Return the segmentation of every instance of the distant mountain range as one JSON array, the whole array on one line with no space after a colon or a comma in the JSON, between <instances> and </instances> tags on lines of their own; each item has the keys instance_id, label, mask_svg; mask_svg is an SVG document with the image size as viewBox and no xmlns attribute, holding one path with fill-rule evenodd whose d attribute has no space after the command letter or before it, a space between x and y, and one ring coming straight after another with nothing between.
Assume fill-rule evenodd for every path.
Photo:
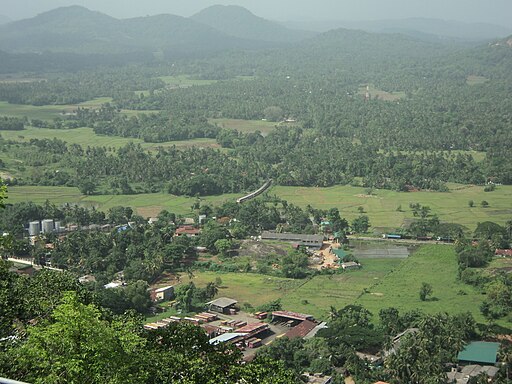
<instances>
[{"instance_id":1,"label":"distant mountain range","mask_svg":"<svg viewBox=\"0 0 512 384\"><path fill-rule=\"evenodd\" d=\"M280 43L294 42L314 34L301 31L296 32L280 25L260 18L241 7L211 7L190 18L166 14L120 20L98 12L92 11L80 6L58 8L41 14L33 18L13 22L0 27L0 49L9 52L42 52L47 51L58 52L98 54L121 54L140 51L151 52L160 51L171 55L179 53L209 52L236 48L249 49L270 47Z\"/></svg>"},{"instance_id":2,"label":"distant mountain range","mask_svg":"<svg viewBox=\"0 0 512 384\"><path fill-rule=\"evenodd\" d=\"M470 24L429 19L417 19L358 22L289 23L285 25L258 17L246 9L238 6L223 6L217 5L205 9L189 18L167 14L127 19L119 19L79 6L62 7L40 14L35 17L0 25L0 47L5 62L11 63L11 68L20 58L12 55L18 53L39 55L38 59L50 64L54 60L49 53L65 54L71 64L85 54L91 57L90 64L104 60L114 63L135 60L150 60L156 57L168 58L197 56L229 50L248 50L292 46L302 41L307 42L303 45L312 48L335 36L342 40L346 39L356 41L360 37L365 44L373 40L380 41L378 36L366 36L361 29L373 32L391 32L409 35L408 39L439 42L446 39L495 41L512 33L505 28L486 24ZM342 27L348 28L353 31L324 35L318 32ZM396 35L381 35L384 41L399 39ZM404 40L409 45L414 45L414 41ZM307 29L313 29L318 31L308 33ZM378 44L371 49L380 48Z\"/></svg>"},{"instance_id":3,"label":"distant mountain range","mask_svg":"<svg viewBox=\"0 0 512 384\"><path fill-rule=\"evenodd\" d=\"M445 40L449 39L463 41L486 41L512 34L512 28L507 28L491 24L483 23L468 23L425 18L410 18L408 19L395 20L349 21L334 20L328 21L302 22L287 22L282 24L290 28L300 28L320 32L325 32L329 30L340 28L355 29L363 30L368 32L385 33L400 33L427 40Z\"/></svg>"}]
</instances>

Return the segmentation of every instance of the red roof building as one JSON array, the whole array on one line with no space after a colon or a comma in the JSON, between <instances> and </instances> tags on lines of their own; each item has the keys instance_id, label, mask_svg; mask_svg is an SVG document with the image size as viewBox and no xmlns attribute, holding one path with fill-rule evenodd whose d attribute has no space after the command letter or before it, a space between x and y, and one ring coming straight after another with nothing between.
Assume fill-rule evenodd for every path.
<instances>
[{"instance_id":1,"label":"red roof building","mask_svg":"<svg viewBox=\"0 0 512 384\"><path fill-rule=\"evenodd\" d=\"M288 338L291 339L298 337L303 338L313 330L317 325L316 323L308 320L305 320L298 325L294 327L283 335Z\"/></svg>"},{"instance_id":2,"label":"red roof building","mask_svg":"<svg viewBox=\"0 0 512 384\"><path fill-rule=\"evenodd\" d=\"M269 329L269 325L267 323L259 322L260 323L255 323L249 324L236 330L237 333L247 333L246 337L251 337Z\"/></svg>"},{"instance_id":3,"label":"red roof building","mask_svg":"<svg viewBox=\"0 0 512 384\"><path fill-rule=\"evenodd\" d=\"M498 256L502 256L507 257L505 256L512 257L512 249L496 249L495 251L495 255Z\"/></svg>"},{"instance_id":4,"label":"red roof building","mask_svg":"<svg viewBox=\"0 0 512 384\"><path fill-rule=\"evenodd\" d=\"M177 236L183 236L194 237L199 235L200 231L200 230L192 226L184 226L176 229L175 234Z\"/></svg>"}]
</instances>

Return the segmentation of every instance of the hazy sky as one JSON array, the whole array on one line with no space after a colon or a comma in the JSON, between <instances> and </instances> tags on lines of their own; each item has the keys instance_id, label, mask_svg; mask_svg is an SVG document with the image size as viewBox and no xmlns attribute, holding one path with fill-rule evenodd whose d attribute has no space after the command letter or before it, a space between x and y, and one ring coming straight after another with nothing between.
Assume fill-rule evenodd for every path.
<instances>
[{"instance_id":1,"label":"hazy sky","mask_svg":"<svg viewBox=\"0 0 512 384\"><path fill-rule=\"evenodd\" d=\"M488 22L508 26L512 26L512 0L237 0L233 1L211 0L0 0L0 13L15 19L31 17L37 14L57 7L76 4L120 18L167 13L189 16L208 6L215 4L237 4L247 8L257 15L270 19L286 21L293 20L366 20L417 17L437 18L451 20Z\"/></svg>"}]
</instances>

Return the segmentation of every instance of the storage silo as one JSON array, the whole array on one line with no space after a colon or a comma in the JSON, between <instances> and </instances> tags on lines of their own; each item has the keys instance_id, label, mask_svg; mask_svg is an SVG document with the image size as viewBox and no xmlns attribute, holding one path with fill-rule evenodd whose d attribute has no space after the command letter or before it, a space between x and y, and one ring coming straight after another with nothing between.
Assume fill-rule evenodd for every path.
<instances>
[{"instance_id":1,"label":"storage silo","mask_svg":"<svg viewBox=\"0 0 512 384\"><path fill-rule=\"evenodd\" d=\"M61 223L60 221L55 221L55 232L59 233L62 232Z\"/></svg>"},{"instance_id":2,"label":"storage silo","mask_svg":"<svg viewBox=\"0 0 512 384\"><path fill-rule=\"evenodd\" d=\"M30 236L37 236L39 235L41 231L40 222L38 221L33 221L29 223L29 229L28 227L29 235Z\"/></svg>"},{"instance_id":3,"label":"storage silo","mask_svg":"<svg viewBox=\"0 0 512 384\"><path fill-rule=\"evenodd\" d=\"M48 233L52 233L54 230L54 224L53 219L46 219L42 221L42 232L46 234Z\"/></svg>"}]
</instances>

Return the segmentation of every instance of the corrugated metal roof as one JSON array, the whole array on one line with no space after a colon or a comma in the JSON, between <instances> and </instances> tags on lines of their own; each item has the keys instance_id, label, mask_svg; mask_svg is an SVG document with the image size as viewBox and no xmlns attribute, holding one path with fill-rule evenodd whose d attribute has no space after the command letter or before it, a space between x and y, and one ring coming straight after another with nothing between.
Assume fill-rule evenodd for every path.
<instances>
[{"instance_id":1,"label":"corrugated metal roof","mask_svg":"<svg viewBox=\"0 0 512 384\"><path fill-rule=\"evenodd\" d=\"M288 311L275 311L271 313L273 314L271 315L275 316L293 319L294 320L304 321L305 320L313 320L313 316L308 314L304 314Z\"/></svg>"},{"instance_id":2,"label":"corrugated metal roof","mask_svg":"<svg viewBox=\"0 0 512 384\"><path fill-rule=\"evenodd\" d=\"M228 307L237 303L237 301L233 299L223 297L215 300L211 301L205 304L212 305L214 305L220 307L220 308L224 308Z\"/></svg>"},{"instance_id":3,"label":"corrugated metal roof","mask_svg":"<svg viewBox=\"0 0 512 384\"><path fill-rule=\"evenodd\" d=\"M256 331L261 329L261 331L268 328L268 324L267 323L259 322L257 323L247 324L247 325L236 330L241 333L252 333Z\"/></svg>"},{"instance_id":4,"label":"corrugated metal roof","mask_svg":"<svg viewBox=\"0 0 512 384\"><path fill-rule=\"evenodd\" d=\"M473 362L482 363L494 365L496 363L497 355L498 350L500 346L500 343L494 342L488 342L479 341L475 342L471 342L460 352L458 356L458 360L461 361Z\"/></svg>"},{"instance_id":5,"label":"corrugated metal roof","mask_svg":"<svg viewBox=\"0 0 512 384\"><path fill-rule=\"evenodd\" d=\"M299 241L310 242L323 243L323 236L321 235L295 234L297 233L277 233L265 231L261 235L261 239L277 240L292 241Z\"/></svg>"},{"instance_id":6,"label":"corrugated metal roof","mask_svg":"<svg viewBox=\"0 0 512 384\"><path fill-rule=\"evenodd\" d=\"M317 324L311 321L307 320L305 320L298 325L292 328L292 329L285 333L285 337L287 337L290 339L297 337L303 338L313 330L317 325Z\"/></svg>"},{"instance_id":7,"label":"corrugated metal roof","mask_svg":"<svg viewBox=\"0 0 512 384\"><path fill-rule=\"evenodd\" d=\"M246 335L246 333L227 333L220 335L210 340L209 341L210 344L214 344L215 345L222 342L226 342L230 341L239 337L242 337Z\"/></svg>"},{"instance_id":8,"label":"corrugated metal roof","mask_svg":"<svg viewBox=\"0 0 512 384\"><path fill-rule=\"evenodd\" d=\"M165 286L167 287L162 287L155 290L156 293L164 292L170 289L172 289L175 287L171 286Z\"/></svg>"},{"instance_id":9,"label":"corrugated metal roof","mask_svg":"<svg viewBox=\"0 0 512 384\"><path fill-rule=\"evenodd\" d=\"M347 256L347 252L341 249L332 249L332 252L341 259L342 259Z\"/></svg>"}]
</instances>

